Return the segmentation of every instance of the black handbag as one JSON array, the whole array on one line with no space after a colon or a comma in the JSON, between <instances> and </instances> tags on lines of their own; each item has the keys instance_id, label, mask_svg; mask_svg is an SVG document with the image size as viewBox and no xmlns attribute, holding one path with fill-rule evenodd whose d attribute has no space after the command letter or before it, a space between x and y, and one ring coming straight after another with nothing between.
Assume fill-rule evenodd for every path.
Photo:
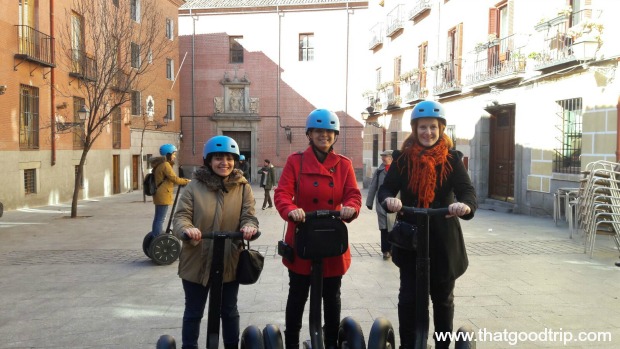
<instances>
[{"instance_id":1,"label":"black handbag","mask_svg":"<svg viewBox=\"0 0 620 349\"><path fill-rule=\"evenodd\" d=\"M243 249L240 253L236 273L236 278L239 283L245 285L253 284L257 282L263 269L264 263L264 256L258 251L250 249L249 242L246 250L245 243L242 242Z\"/></svg>"},{"instance_id":2,"label":"black handbag","mask_svg":"<svg viewBox=\"0 0 620 349\"><path fill-rule=\"evenodd\" d=\"M399 248L406 249L406 250L415 251L417 247L417 241L418 227L414 225L401 220L397 220L392 229L388 234L388 241L393 245Z\"/></svg>"},{"instance_id":3,"label":"black handbag","mask_svg":"<svg viewBox=\"0 0 620 349\"><path fill-rule=\"evenodd\" d=\"M300 258L313 260L331 257L339 256L345 253L348 248L348 231L346 225L341 219L331 216L327 216L311 219L307 219L305 222L297 224L295 236L295 246L297 254Z\"/></svg>"}]
</instances>

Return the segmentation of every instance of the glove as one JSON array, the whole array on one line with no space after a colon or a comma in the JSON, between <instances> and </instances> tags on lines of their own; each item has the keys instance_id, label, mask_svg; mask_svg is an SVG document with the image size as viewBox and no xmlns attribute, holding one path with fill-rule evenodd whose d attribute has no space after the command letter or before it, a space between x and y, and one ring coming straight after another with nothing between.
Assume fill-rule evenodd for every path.
<instances>
[{"instance_id":1,"label":"glove","mask_svg":"<svg viewBox=\"0 0 620 349\"><path fill-rule=\"evenodd\" d=\"M367 206L369 205L365 206L370 210L372 210L373 207L371 206Z\"/></svg>"}]
</instances>

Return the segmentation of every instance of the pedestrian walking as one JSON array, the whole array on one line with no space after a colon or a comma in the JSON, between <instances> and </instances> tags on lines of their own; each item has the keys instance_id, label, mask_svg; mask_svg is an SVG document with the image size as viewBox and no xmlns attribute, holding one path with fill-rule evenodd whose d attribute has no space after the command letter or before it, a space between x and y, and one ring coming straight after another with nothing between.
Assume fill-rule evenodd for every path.
<instances>
[{"instance_id":1,"label":"pedestrian walking","mask_svg":"<svg viewBox=\"0 0 620 349\"><path fill-rule=\"evenodd\" d=\"M201 233L217 231L240 231L244 233L243 239L250 240L258 229L258 221L255 215L255 200L250 186L240 170L234 168L239 158L238 145L232 138L225 136L215 136L206 142L203 151L203 166L195 171L192 183L182 192L174 217L174 235L183 241L183 234L191 240L183 242L179 261L178 274L182 281L185 297L185 307L182 328L182 348L198 348L198 341L201 323L209 291L209 280L214 244L213 240L201 240ZM223 282L221 310L222 336L225 349L238 349L240 327L237 303L239 284L236 280L236 270L242 243L240 239L225 239Z\"/></svg>"},{"instance_id":2,"label":"pedestrian walking","mask_svg":"<svg viewBox=\"0 0 620 349\"><path fill-rule=\"evenodd\" d=\"M446 124L445 110L440 103L433 101L422 101L414 106L411 116L411 135L404 141L400 154L393 154L395 159L379 191L379 202L385 202L389 212L399 212L403 205L422 208L449 208L449 216L430 216L429 254L430 258L430 296L432 301L435 333L447 333L445 341L440 341L435 337L436 349L449 348L449 333L453 332L454 300L455 280L467 270L468 262L462 231L458 217L468 220L473 218L477 206L475 190L457 151L451 149L453 145L452 140L445 134ZM415 342L415 325L416 252L392 246L393 262L400 268L400 285L398 301L399 330L402 348L412 348ZM425 219L409 216L398 215L396 219L420 226L424 223ZM400 191L400 198L395 197Z\"/></svg>"},{"instance_id":3,"label":"pedestrian walking","mask_svg":"<svg viewBox=\"0 0 620 349\"><path fill-rule=\"evenodd\" d=\"M269 159L264 159L264 165L258 172L261 176L260 185L264 190L264 200L262 206L262 210L273 207L273 204L270 192L275 185L275 171L274 167Z\"/></svg>"},{"instance_id":4,"label":"pedestrian walking","mask_svg":"<svg viewBox=\"0 0 620 349\"><path fill-rule=\"evenodd\" d=\"M351 160L334 152L333 146L337 139L340 127L339 119L335 113L324 109L316 109L309 114L306 121L306 134L310 143L305 151L290 155L287 160L276 189L274 199L279 214L288 224L284 241L290 246L295 246L294 237L296 225L305 220L305 212L320 210L339 210L341 219L346 222L350 222L358 216L362 201ZM299 337L305 305L308 298L310 286L311 261L294 255L292 261L285 258L281 260L289 271L289 289L285 317L285 349L299 349ZM333 349L337 347L338 331L340 321L341 305L340 292L342 277L347 271L351 262L350 249L342 255L323 259L323 278L324 342L326 348Z\"/></svg>"},{"instance_id":5,"label":"pedestrian walking","mask_svg":"<svg viewBox=\"0 0 620 349\"><path fill-rule=\"evenodd\" d=\"M387 213L380 204L376 195L379 188L383 183L389 169L393 160L393 150L385 150L380 154L382 162L373 175L368 192L366 203L368 209L372 210L374 205L376 204L376 211L378 220L378 224L380 232L380 243L383 259L386 260L391 257L391 245L388 239L388 233L392 228L395 221L395 213Z\"/></svg>"},{"instance_id":6,"label":"pedestrian walking","mask_svg":"<svg viewBox=\"0 0 620 349\"><path fill-rule=\"evenodd\" d=\"M242 153L239 157L239 164L238 168L243 172L243 176L246 178L249 183L251 183L250 170L250 165L246 160L246 158Z\"/></svg>"},{"instance_id":7,"label":"pedestrian walking","mask_svg":"<svg viewBox=\"0 0 620 349\"><path fill-rule=\"evenodd\" d=\"M173 167L175 163L177 155L177 148L172 144L165 144L160 147L160 157L156 157L150 160L157 187L156 193L153 196L153 203L155 206L155 211L152 225L151 234L153 238L162 233L165 220L169 206L173 205L173 200L174 184L183 186L188 184L191 180L184 178L180 178L174 171Z\"/></svg>"}]
</instances>

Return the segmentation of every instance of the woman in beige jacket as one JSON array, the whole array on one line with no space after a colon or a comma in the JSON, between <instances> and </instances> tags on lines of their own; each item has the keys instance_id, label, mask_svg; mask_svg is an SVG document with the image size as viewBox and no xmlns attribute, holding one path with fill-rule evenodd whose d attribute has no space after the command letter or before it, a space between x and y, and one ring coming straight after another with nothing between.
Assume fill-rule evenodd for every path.
<instances>
[{"instance_id":1,"label":"woman in beige jacket","mask_svg":"<svg viewBox=\"0 0 620 349\"><path fill-rule=\"evenodd\" d=\"M239 159L238 145L232 138L225 136L215 136L206 143L203 152L204 166L197 170L192 181L181 194L174 217L174 235L184 241L180 256L178 273L182 281L185 294L185 307L182 332L182 348L198 348L198 340L201 320L203 316L209 289L209 278L212 261L213 240L201 240L201 232L213 232L240 231L244 233L244 239L251 239L258 229L258 221L255 216L255 200L250 186L240 170L234 168ZM237 308L237 299L239 284L236 280L236 271L242 240L228 238L225 242L222 298L221 311L223 343L226 349L238 349L239 335L239 314Z\"/></svg>"}]
</instances>

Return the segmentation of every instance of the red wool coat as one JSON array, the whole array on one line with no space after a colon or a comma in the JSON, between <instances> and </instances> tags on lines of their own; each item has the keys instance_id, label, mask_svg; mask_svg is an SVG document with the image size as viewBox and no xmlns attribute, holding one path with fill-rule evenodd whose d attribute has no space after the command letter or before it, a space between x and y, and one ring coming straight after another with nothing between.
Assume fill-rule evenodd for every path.
<instances>
[{"instance_id":1,"label":"red wool coat","mask_svg":"<svg viewBox=\"0 0 620 349\"><path fill-rule=\"evenodd\" d=\"M351 161L344 156L330 152L324 162L320 163L313 152L312 148L308 147L304 152L290 155L287 160L274 194L274 203L281 217L288 222L285 240L289 245L294 247L294 235L296 224L288 218L288 212L301 207L307 212L319 210L340 210L342 206L353 207L356 211L355 215L350 221L357 218L362 204L362 198ZM323 266L323 277L341 276L345 274L351 263L350 249L347 250L343 255L324 259ZM306 275L310 274L311 261L295 257L293 264L283 258L283 264L295 273ZM300 187L296 191L298 180ZM300 165L303 158L303 166Z\"/></svg>"}]
</instances>

